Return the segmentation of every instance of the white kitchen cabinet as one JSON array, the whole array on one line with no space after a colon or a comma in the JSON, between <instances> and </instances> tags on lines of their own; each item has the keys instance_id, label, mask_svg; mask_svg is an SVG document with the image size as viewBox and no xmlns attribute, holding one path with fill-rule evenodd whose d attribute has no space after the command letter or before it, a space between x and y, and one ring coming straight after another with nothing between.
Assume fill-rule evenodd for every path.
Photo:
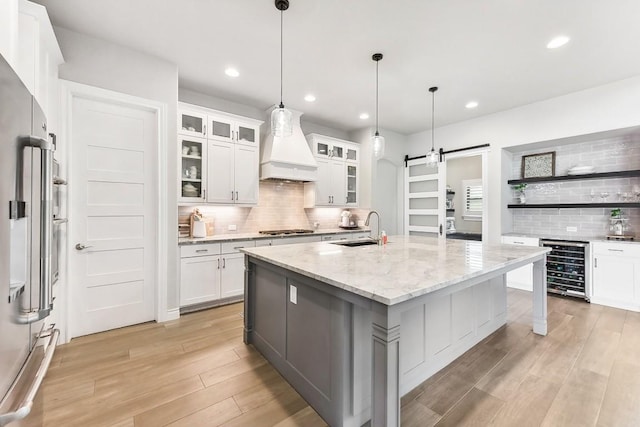
<instances>
[{"instance_id":1,"label":"white kitchen cabinet","mask_svg":"<svg viewBox=\"0 0 640 427\"><path fill-rule=\"evenodd\" d=\"M45 7L41 5L25 0L19 0L18 7L17 25L7 28L9 40L7 40L7 54L16 72L41 107L47 120L49 132L55 132L59 99L58 94L58 66L64 62L61 52ZM15 2L9 2L8 7L15 20Z\"/></svg>"},{"instance_id":2,"label":"white kitchen cabinet","mask_svg":"<svg viewBox=\"0 0 640 427\"><path fill-rule=\"evenodd\" d=\"M529 291L533 291L533 269L532 264L529 264L507 273L507 286L518 289ZM531 237L509 236L502 236L502 243L523 246L539 246L539 239Z\"/></svg>"},{"instance_id":3,"label":"white kitchen cabinet","mask_svg":"<svg viewBox=\"0 0 640 427\"><path fill-rule=\"evenodd\" d=\"M232 204L242 204L246 205L257 204L258 200L259 165L258 151L257 147L230 143L219 141L209 141L208 145L207 174L207 202L211 203Z\"/></svg>"},{"instance_id":4,"label":"white kitchen cabinet","mask_svg":"<svg viewBox=\"0 0 640 427\"><path fill-rule=\"evenodd\" d=\"M244 256L240 251L241 247L254 247L256 242L249 240L238 240L221 243L189 245L181 246L180 297L180 303L181 307L212 302L242 296L244 291Z\"/></svg>"},{"instance_id":5,"label":"white kitchen cabinet","mask_svg":"<svg viewBox=\"0 0 640 427\"><path fill-rule=\"evenodd\" d=\"M205 112L193 110L187 108L181 107L179 113L178 133L185 136L205 138L207 137L207 116Z\"/></svg>"},{"instance_id":6,"label":"white kitchen cabinet","mask_svg":"<svg viewBox=\"0 0 640 427\"><path fill-rule=\"evenodd\" d=\"M311 133L307 138L318 165L316 182L305 183L305 207L358 207L359 179L359 155L357 145L349 142Z\"/></svg>"},{"instance_id":7,"label":"white kitchen cabinet","mask_svg":"<svg viewBox=\"0 0 640 427\"><path fill-rule=\"evenodd\" d=\"M179 147L182 165L179 203L203 203L237 205L254 205L258 203L259 185L259 139L260 121L179 102ZM191 151L183 152L184 147L197 144L203 144L201 159L194 158ZM194 163L201 175L193 179L188 171Z\"/></svg>"},{"instance_id":8,"label":"white kitchen cabinet","mask_svg":"<svg viewBox=\"0 0 640 427\"><path fill-rule=\"evenodd\" d=\"M593 242L592 247L592 302L629 310L640 311L640 244L607 242Z\"/></svg>"},{"instance_id":9,"label":"white kitchen cabinet","mask_svg":"<svg viewBox=\"0 0 640 427\"><path fill-rule=\"evenodd\" d=\"M221 113L217 113L209 112L208 117L209 134L208 137L211 140L236 143L251 146L257 147L259 143L259 130L261 122L253 120L241 118L238 116Z\"/></svg>"},{"instance_id":10,"label":"white kitchen cabinet","mask_svg":"<svg viewBox=\"0 0 640 427\"><path fill-rule=\"evenodd\" d=\"M179 135L179 140L181 164L181 178L179 202L194 203L200 203L206 201L206 181L207 169L206 165L207 153L208 148L206 139L202 138Z\"/></svg>"}]
</instances>

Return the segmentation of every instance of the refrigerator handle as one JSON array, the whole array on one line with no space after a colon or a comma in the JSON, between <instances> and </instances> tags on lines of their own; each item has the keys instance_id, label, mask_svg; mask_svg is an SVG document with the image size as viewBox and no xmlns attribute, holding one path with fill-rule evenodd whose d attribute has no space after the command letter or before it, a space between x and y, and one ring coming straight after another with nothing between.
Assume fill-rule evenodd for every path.
<instances>
[{"instance_id":1,"label":"refrigerator handle","mask_svg":"<svg viewBox=\"0 0 640 427\"><path fill-rule=\"evenodd\" d=\"M52 279L51 256L53 229L52 197L53 193L53 153L56 147L53 143L45 139L33 136L22 138L22 148L31 147L41 149L40 198L40 257L39 298L38 308L20 313L17 318L18 322L24 324L34 323L47 317L52 309Z\"/></svg>"},{"instance_id":2,"label":"refrigerator handle","mask_svg":"<svg viewBox=\"0 0 640 427\"><path fill-rule=\"evenodd\" d=\"M10 388L4 400L9 401L15 395L16 397L21 396L20 400L14 403L9 411L0 414L0 426L4 426L17 420L25 418L31 411L34 401L36 395L52 360L59 336L59 330L53 327L39 334L38 339L48 339L42 346L36 344L29 354L26 361L13 384ZM39 357L43 357L38 366L34 366L38 361ZM40 348L44 353L40 356Z\"/></svg>"}]
</instances>

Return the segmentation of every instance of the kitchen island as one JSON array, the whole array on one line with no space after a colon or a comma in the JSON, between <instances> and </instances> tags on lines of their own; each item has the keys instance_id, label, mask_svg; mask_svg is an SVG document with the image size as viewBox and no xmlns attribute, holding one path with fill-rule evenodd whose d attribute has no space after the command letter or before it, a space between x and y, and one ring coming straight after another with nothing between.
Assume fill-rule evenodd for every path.
<instances>
[{"instance_id":1,"label":"kitchen island","mask_svg":"<svg viewBox=\"0 0 640 427\"><path fill-rule=\"evenodd\" d=\"M315 243L287 246L245 249L245 343L253 344L331 426L360 426L371 420L372 426L399 426L401 397L507 322L505 273L533 262L534 287L533 298L533 329L536 334L546 335L545 248L502 245L484 245L478 242L411 236L391 236L388 245L349 247L328 243Z\"/></svg>"}]
</instances>

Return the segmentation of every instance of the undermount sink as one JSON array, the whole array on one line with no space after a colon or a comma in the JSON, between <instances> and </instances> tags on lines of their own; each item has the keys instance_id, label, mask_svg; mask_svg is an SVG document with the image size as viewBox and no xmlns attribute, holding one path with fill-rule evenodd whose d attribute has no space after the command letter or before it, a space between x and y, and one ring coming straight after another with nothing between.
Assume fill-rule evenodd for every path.
<instances>
[{"instance_id":1,"label":"undermount sink","mask_svg":"<svg viewBox=\"0 0 640 427\"><path fill-rule=\"evenodd\" d=\"M354 247L372 245L377 245L378 241L366 239L368 240L349 241L339 242L330 242L333 244L350 247Z\"/></svg>"}]
</instances>

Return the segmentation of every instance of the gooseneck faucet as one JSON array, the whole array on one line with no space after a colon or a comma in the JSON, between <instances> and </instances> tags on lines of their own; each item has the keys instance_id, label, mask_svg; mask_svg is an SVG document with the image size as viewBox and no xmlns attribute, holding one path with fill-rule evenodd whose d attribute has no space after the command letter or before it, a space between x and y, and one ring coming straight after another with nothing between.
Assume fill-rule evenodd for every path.
<instances>
[{"instance_id":1,"label":"gooseneck faucet","mask_svg":"<svg viewBox=\"0 0 640 427\"><path fill-rule=\"evenodd\" d=\"M377 232L375 240L379 243L380 241L380 216L378 212L374 210L370 211L367 217L365 222L365 226L369 226L371 217L374 213L377 217L377 227L376 232Z\"/></svg>"}]
</instances>

